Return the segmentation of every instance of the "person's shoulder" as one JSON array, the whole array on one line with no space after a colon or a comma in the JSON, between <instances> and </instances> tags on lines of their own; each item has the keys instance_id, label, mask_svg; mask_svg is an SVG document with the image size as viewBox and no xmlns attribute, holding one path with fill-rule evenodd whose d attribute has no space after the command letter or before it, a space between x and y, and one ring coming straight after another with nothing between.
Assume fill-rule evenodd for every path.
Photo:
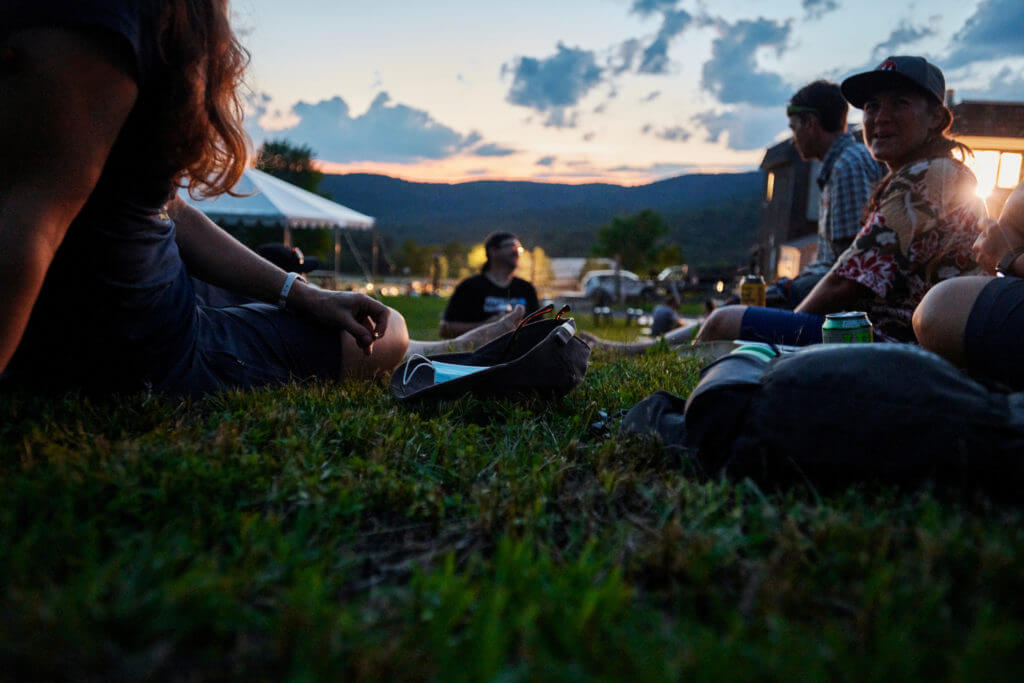
<instances>
[{"instance_id":1,"label":"person's shoulder","mask_svg":"<svg viewBox=\"0 0 1024 683\"><path fill-rule=\"evenodd\" d=\"M921 184L928 191L944 191L951 186L976 183L973 173L964 164L957 160L949 157L942 157L932 159L921 160L907 165L899 170L896 175L900 176L913 183Z\"/></svg>"},{"instance_id":2,"label":"person's shoulder","mask_svg":"<svg viewBox=\"0 0 1024 683\"><path fill-rule=\"evenodd\" d=\"M977 183L973 173L961 162L948 156L931 159L921 160L907 165L897 171L891 189L892 194L911 193L912 197L917 197L935 206L947 206L951 204L976 203L977 196L974 192Z\"/></svg>"},{"instance_id":3,"label":"person's shoulder","mask_svg":"<svg viewBox=\"0 0 1024 683\"><path fill-rule=\"evenodd\" d=\"M121 60L125 62L135 78L141 82L144 78L146 61L143 56L143 16L145 12L156 11L148 3L138 0L48 0L44 2L29 2L25 0L15 0L13 8L7 9L7 16L0 16L10 29L41 27L49 26L84 30L102 37Z\"/></svg>"}]
</instances>

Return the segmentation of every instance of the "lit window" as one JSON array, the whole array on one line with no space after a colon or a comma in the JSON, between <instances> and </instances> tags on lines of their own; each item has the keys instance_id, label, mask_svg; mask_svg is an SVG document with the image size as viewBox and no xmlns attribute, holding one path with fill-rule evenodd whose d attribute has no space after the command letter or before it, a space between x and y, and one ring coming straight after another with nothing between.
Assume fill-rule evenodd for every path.
<instances>
[{"instance_id":1,"label":"lit window","mask_svg":"<svg viewBox=\"0 0 1024 683\"><path fill-rule=\"evenodd\" d=\"M775 180L773 172L768 172L767 177L765 195L765 202L771 202L773 198L774 186L774 182Z\"/></svg>"},{"instance_id":2,"label":"lit window","mask_svg":"<svg viewBox=\"0 0 1024 683\"><path fill-rule=\"evenodd\" d=\"M1018 153L1003 153L1001 156L1000 166L998 176L997 187L1005 189L1011 189L1017 186L1020 179L1021 168L1022 164L1022 154Z\"/></svg>"},{"instance_id":3,"label":"lit window","mask_svg":"<svg viewBox=\"0 0 1024 683\"><path fill-rule=\"evenodd\" d=\"M998 174L1000 154L998 151L986 150L984 151L975 151L973 157L967 156L964 162L974 174L978 183L976 192L980 197L985 198L995 189Z\"/></svg>"}]
</instances>

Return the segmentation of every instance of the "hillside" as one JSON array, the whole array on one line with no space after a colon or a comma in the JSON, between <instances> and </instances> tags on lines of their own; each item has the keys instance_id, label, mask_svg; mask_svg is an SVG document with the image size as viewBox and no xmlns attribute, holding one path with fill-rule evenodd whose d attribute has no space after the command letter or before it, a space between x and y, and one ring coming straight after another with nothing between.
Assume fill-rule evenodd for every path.
<instances>
[{"instance_id":1,"label":"hillside","mask_svg":"<svg viewBox=\"0 0 1024 683\"><path fill-rule=\"evenodd\" d=\"M350 208L377 217L381 235L393 245L410 238L421 244L441 244L452 241L467 243L479 242L491 230L508 230L516 233L529 245L540 245L552 256L586 254L595 232L615 215L632 214L648 207L662 214L671 225L671 239L679 244L688 260L693 264L742 263L756 238L762 180L759 172L728 174L685 175L637 187L602 184L573 185L525 182L481 181L455 184L415 183L380 175L363 174L325 175L319 190Z\"/></svg>"}]
</instances>

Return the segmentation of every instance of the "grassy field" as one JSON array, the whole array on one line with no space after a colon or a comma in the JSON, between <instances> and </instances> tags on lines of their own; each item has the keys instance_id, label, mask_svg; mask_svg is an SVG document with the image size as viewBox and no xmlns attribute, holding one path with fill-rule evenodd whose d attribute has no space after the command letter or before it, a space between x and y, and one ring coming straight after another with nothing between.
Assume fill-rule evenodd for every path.
<instances>
[{"instance_id":1,"label":"grassy field","mask_svg":"<svg viewBox=\"0 0 1024 683\"><path fill-rule=\"evenodd\" d=\"M584 384L564 399L486 402L471 398L411 408L397 405L381 384L363 383L225 393L189 403L142 395L105 399L0 397L0 677L7 679L140 679L651 680L1020 680L1024 619L1024 525L1020 508L973 497L857 486L823 497L813 489L763 490L753 483L705 480L654 443L616 437L614 416L657 388L685 395L695 384L699 367L662 349L638 359L595 356ZM433 333L443 300L396 301L420 337Z\"/></svg>"}]
</instances>

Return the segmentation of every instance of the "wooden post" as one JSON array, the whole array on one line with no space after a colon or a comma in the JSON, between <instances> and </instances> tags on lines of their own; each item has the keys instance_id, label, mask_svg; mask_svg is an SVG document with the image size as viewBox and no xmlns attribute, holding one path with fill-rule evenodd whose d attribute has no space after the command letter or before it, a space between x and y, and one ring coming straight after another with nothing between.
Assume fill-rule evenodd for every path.
<instances>
[{"instance_id":1,"label":"wooden post","mask_svg":"<svg viewBox=\"0 0 1024 683\"><path fill-rule=\"evenodd\" d=\"M621 304L623 301L623 294L621 284L621 254L616 254L615 259L614 274L615 288L614 297L617 303Z\"/></svg>"}]
</instances>

